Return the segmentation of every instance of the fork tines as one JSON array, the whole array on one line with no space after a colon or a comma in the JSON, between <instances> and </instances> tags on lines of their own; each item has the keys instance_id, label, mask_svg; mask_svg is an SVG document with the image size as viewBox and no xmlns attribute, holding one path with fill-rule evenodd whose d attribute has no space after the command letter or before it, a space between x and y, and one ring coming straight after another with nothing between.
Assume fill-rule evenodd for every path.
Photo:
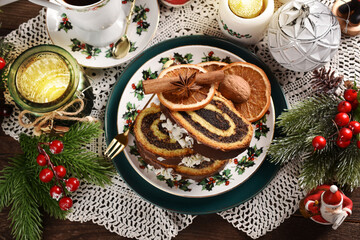
<instances>
[{"instance_id":1,"label":"fork tines","mask_svg":"<svg viewBox=\"0 0 360 240\"><path fill-rule=\"evenodd\" d=\"M107 157L111 159L115 158L125 147L124 145L119 142L116 138L114 138L109 145L106 150L104 154Z\"/></svg>"}]
</instances>

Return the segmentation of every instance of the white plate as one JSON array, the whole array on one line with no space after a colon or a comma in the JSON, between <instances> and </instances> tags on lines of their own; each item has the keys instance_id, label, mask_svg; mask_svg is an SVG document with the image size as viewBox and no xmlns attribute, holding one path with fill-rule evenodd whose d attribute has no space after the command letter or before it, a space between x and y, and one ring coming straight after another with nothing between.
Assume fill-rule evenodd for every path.
<instances>
[{"instance_id":1,"label":"white plate","mask_svg":"<svg viewBox=\"0 0 360 240\"><path fill-rule=\"evenodd\" d=\"M116 66L133 58L143 51L155 34L159 20L159 6L157 0L137 0L131 23L128 30L128 37L132 45L128 55L121 59L116 59L111 56L111 45L99 48L94 47L78 40L79 37L69 21L64 21L66 17L60 12L51 9L47 9L46 17L47 29L51 40L54 44L64 48L72 54L82 66L94 68L106 68ZM122 1L122 5L124 13L128 13L130 10L131 1ZM122 35L120 32L119 37Z\"/></svg>"},{"instance_id":2,"label":"white plate","mask_svg":"<svg viewBox=\"0 0 360 240\"><path fill-rule=\"evenodd\" d=\"M207 178L199 184L191 180L186 180L164 179L164 174L156 173L153 169L144 163L141 158L136 152L137 150L134 144L134 138L131 134L129 137L129 143L124 152L126 157L137 172L141 176L152 185L164 191L178 196L196 198L208 197L220 194L229 191L245 181L256 171L264 160L268 147L273 139L275 118L273 102L271 105L267 114L260 120L253 124L254 130L254 136L250 144L250 148L229 162L223 171L211 178ZM135 117L137 110L141 109L150 97L149 95L144 95L142 89L142 80L149 78L156 78L162 69L163 65L168 59L172 59L176 62L189 63L199 63L204 61L217 60L229 60L232 62L243 61L242 59L228 51L214 47L199 45L178 47L164 52L152 58L140 67L131 78L125 88L120 101L117 116L117 127L118 133L124 132ZM153 102L158 103L156 96ZM262 135L260 128L262 129Z\"/></svg>"}]
</instances>

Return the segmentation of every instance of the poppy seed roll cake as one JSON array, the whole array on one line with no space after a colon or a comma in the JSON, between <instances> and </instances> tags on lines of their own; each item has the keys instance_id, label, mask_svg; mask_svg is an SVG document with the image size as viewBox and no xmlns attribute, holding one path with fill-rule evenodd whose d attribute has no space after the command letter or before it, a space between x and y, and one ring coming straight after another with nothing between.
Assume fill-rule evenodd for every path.
<instances>
[{"instance_id":1,"label":"poppy seed roll cake","mask_svg":"<svg viewBox=\"0 0 360 240\"><path fill-rule=\"evenodd\" d=\"M235 157L242 152L247 149L251 141L253 133L253 129L251 123L242 116L234 107L232 103L217 93L208 105L201 109L193 111L171 111L162 107L162 111L177 124L186 129L190 136L195 139L193 148L195 152L197 152L207 157L219 159L223 158L226 159Z\"/></svg>"},{"instance_id":2,"label":"poppy seed roll cake","mask_svg":"<svg viewBox=\"0 0 360 240\"><path fill-rule=\"evenodd\" d=\"M134 132L136 144L139 153L145 162L157 168L172 168L174 174L178 174L185 178L189 178L198 181L215 174L222 170L229 160L213 160L194 153L193 149L185 147L178 143L178 141L170 136L173 136L165 126L167 121L162 118L160 108L159 106L153 104L150 108L146 108L140 112L136 119L134 127Z\"/></svg>"},{"instance_id":3,"label":"poppy seed roll cake","mask_svg":"<svg viewBox=\"0 0 360 240\"><path fill-rule=\"evenodd\" d=\"M136 143L141 152L145 152L153 155L154 161L167 165L176 165L180 162L183 157L193 154L193 150L189 148L183 148L175 139L171 139L166 129L162 127L162 122L160 119L161 112L160 107L156 105L152 105L152 106L141 111L137 117L135 123L134 127L134 131Z\"/></svg>"}]
</instances>

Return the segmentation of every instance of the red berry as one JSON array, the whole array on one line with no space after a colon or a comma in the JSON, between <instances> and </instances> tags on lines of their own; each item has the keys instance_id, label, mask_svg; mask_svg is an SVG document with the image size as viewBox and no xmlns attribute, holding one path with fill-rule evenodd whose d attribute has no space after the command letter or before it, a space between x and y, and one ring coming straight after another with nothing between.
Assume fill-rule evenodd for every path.
<instances>
[{"instance_id":1,"label":"red berry","mask_svg":"<svg viewBox=\"0 0 360 240\"><path fill-rule=\"evenodd\" d=\"M349 122L350 119L348 114L346 113L340 112L342 113L338 113L335 117L335 122L338 126L343 127L341 126L346 126Z\"/></svg>"},{"instance_id":2,"label":"red berry","mask_svg":"<svg viewBox=\"0 0 360 240\"><path fill-rule=\"evenodd\" d=\"M357 134L360 133L360 123L357 121L352 121L350 122L348 127L352 130L353 134Z\"/></svg>"},{"instance_id":3,"label":"red berry","mask_svg":"<svg viewBox=\"0 0 360 240\"><path fill-rule=\"evenodd\" d=\"M72 199L68 197L64 197L60 199L59 204L60 209L66 211L70 209L72 207L73 203Z\"/></svg>"},{"instance_id":4,"label":"red berry","mask_svg":"<svg viewBox=\"0 0 360 240\"><path fill-rule=\"evenodd\" d=\"M66 182L66 189L71 192L73 192L77 190L80 184L79 180L76 178L73 177L69 178Z\"/></svg>"},{"instance_id":5,"label":"red berry","mask_svg":"<svg viewBox=\"0 0 360 240\"><path fill-rule=\"evenodd\" d=\"M227 181L225 183L226 186L230 184L229 183L231 182Z\"/></svg>"},{"instance_id":6,"label":"red berry","mask_svg":"<svg viewBox=\"0 0 360 240\"><path fill-rule=\"evenodd\" d=\"M62 190L59 186L55 185L50 189L50 196L54 199L58 201L62 195Z\"/></svg>"},{"instance_id":7,"label":"red berry","mask_svg":"<svg viewBox=\"0 0 360 240\"><path fill-rule=\"evenodd\" d=\"M38 164L38 165L42 166L46 166L47 165L47 161L45 155L40 153L37 157L36 160Z\"/></svg>"},{"instance_id":8,"label":"red berry","mask_svg":"<svg viewBox=\"0 0 360 240\"><path fill-rule=\"evenodd\" d=\"M324 148L326 145L326 139L324 137L320 136L317 136L313 138L312 142L312 146L313 146L315 150L319 150Z\"/></svg>"},{"instance_id":9,"label":"red berry","mask_svg":"<svg viewBox=\"0 0 360 240\"><path fill-rule=\"evenodd\" d=\"M6 60L5 62L4 58L0 57L0 70L4 68L6 64Z\"/></svg>"},{"instance_id":10,"label":"red berry","mask_svg":"<svg viewBox=\"0 0 360 240\"><path fill-rule=\"evenodd\" d=\"M46 168L44 169L40 172L39 177L42 182L46 183L51 181L53 177L53 173L50 169Z\"/></svg>"},{"instance_id":11,"label":"red berry","mask_svg":"<svg viewBox=\"0 0 360 240\"><path fill-rule=\"evenodd\" d=\"M351 102L356 100L357 98L357 94L358 92L356 90L352 89L347 89L347 91L346 89L344 93L344 97L347 101Z\"/></svg>"},{"instance_id":12,"label":"red berry","mask_svg":"<svg viewBox=\"0 0 360 240\"><path fill-rule=\"evenodd\" d=\"M351 103L347 101L343 101L339 103L337 107L338 111L338 112L342 112L347 113L351 112L352 108Z\"/></svg>"},{"instance_id":13,"label":"red berry","mask_svg":"<svg viewBox=\"0 0 360 240\"><path fill-rule=\"evenodd\" d=\"M359 103L357 99L351 102L352 108L352 109L356 109L358 107Z\"/></svg>"},{"instance_id":14,"label":"red berry","mask_svg":"<svg viewBox=\"0 0 360 240\"><path fill-rule=\"evenodd\" d=\"M358 139L357 144L357 146L360 150L360 141Z\"/></svg>"},{"instance_id":15,"label":"red berry","mask_svg":"<svg viewBox=\"0 0 360 240\"><path fill-rule=\"evenodd\" d=\"M339 135L339 139L343 141L348 141L352 139L353 133L349 128L345 128L345 127L341 129L340 128Z\"/></svg>"},{"instance_id":16,"label":"red berry","mask_svg":"<svg viewBox=\"0 0 360 240\"><path fill-rule=\"evenodd\" d=\"M61 141L57 140L53 140L52 143L51 141L49 147L51 152L54 154L58 154L62 152L63 150L63 143Z\"/></svg>"},{"instance_id":17,"label":"red berry","mask_svg":"<svg viewBox=\"0 0 360 240\"><path fill-rule=\"evenodd\" d=\"M58 176L58 177L63 178L66 174L66 168L64 166L60 165L58 167L57 165L54 169L54 170Z\"/></svg>"},{"instance_id":18,"label":"red berry","mask_svg":"<svg viewBox=\"0 0 360 240\"><path fill-rule=\"evenodd\" d=\"M336 145L340 147L341 148L345 148L350 145L351 141L344 141L338 138L336 141Z\"/></svg>"}]
</instances>

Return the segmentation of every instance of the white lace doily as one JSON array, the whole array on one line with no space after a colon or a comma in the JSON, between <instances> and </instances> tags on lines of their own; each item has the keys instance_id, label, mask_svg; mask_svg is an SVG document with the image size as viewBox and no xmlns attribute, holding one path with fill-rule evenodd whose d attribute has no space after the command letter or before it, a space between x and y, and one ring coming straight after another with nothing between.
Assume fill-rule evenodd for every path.
<instances>
[{"instance_id":1,"label":"white lace doily","mask_svg":"<svg viewBox=\"0 0 360 240\"><path fill-rule=\"evenodd\" d=\"M159 208L145 201L127 187L122 179L117 174L113 179L113 184L103 189L89 184L83 184L73 197L75 201L72 213L67 216L70 221L90 221L105 226L108 230L129 238L146 239L170 239L175 236L192 222L195 216L173 213ZM245 232L252 238L257 238L276 228L287 218L297 210L299 201L304 195L297 183L297 177L300 167L300 161L294 161L282 167L276 176L264 190L252 199L232 209L218 213L238 229ZM153 45L167 39L185 35L200 34L224 37L219 28L217 19L218 0L193 0L190 4L180 8L169 8L160 4L161 10L160 21L156 35L149 46ZM282 67L273 60L267 48L266 38L250 50L254 52L270 67L282 86L287 99L290 106L308 96L312 92L308 82L310 74L295 73ZM21 25L18 30L12 32L5 38L17 47L13 53L15 57L28 48L40 44L51 43L46 31L45 12L43 9L38 16ZM86 69L87 75L91 77L95 98L91 116L104 120L105 106L112 86L127 64L127 63L117 67L99 70L91 69ZM360 56L359 37L343 37L339 52L329 65L345 76L345 80L353 80L359 77L360 60L356 56ZM19 126L17 119L20 110L16 108L11 117L3 120L2 127L5 133L16 139L21 132L30 133L32 132ZM99 144L95 143L91 146L92 150L102 153L105 148L104 140L99 140ZM8 93L4 93L7 103L14 104ZM322 2L330 6L331 0L322 0Z\"/></svg>"}]
</instances>

